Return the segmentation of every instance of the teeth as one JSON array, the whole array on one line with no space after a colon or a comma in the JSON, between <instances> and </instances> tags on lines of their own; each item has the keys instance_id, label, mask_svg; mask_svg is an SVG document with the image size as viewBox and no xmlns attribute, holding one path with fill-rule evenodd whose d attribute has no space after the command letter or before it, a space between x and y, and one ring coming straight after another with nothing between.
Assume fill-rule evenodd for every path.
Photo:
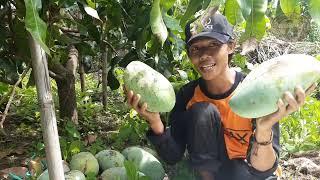
<instances>
[{"instance_id":1,"label":"teeth","mask_svg":"<svg viewBox=\"0 0 320 180\"><path fill-rule=\"evenodd\" d=\"M208 70L212 69L215 64L211 64L209 65L205 65L200 68L203 68L204 70Z\"/></svg>"}]
</instances>

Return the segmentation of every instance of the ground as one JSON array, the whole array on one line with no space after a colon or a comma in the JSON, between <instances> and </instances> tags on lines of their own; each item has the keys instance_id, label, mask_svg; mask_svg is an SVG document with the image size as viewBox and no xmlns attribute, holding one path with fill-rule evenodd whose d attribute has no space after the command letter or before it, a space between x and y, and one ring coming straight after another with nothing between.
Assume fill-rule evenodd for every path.
<instances>
[{"instance_id":1,"label":"ground","mask_svg":"<svg viewBox=\"0 0 320 180\"><path fill-rule=\"evenodd\" d=\"M27 163L34 154L38 155L43 147L37 142L42 142L42 136L40 122L35 122L31 120L27 120L17 116L13 115L12 116L8 116L4 124L6 135L1 134L0 139L0 180L1 178L1 170L11 167L28 167ZM305 153L295 154L288 156L282 158L280 162L283 172L282 179L288 179L307 180L320 179L320 154L316 151L311 151ZM96 120L93 126L87 128L85 123L86 121L81 122L82 130L86 131L90 131L90 128L102 139L106 146L113 142L112 135L118 133L116 128L120 125L119 118L114 114L120 111L122 112L124 107L113 107L113 112L109 111L102 113L96 113L91 117ZM186 169L185 165L180 163L180 164L173 166L164 165L170 178L180 173L180 178L171 178L176 180L179 179L184 180L193 179L183 176L183 174L188 174L189 169ZM116 102L123 105L123 99L118 96L118 98L111 101ZM61 127L61 123L58 119L58 126ZM21 168L17 170L26 170ZM309 162L310 159L313 162Z\"/></svg>"}]
</instances>

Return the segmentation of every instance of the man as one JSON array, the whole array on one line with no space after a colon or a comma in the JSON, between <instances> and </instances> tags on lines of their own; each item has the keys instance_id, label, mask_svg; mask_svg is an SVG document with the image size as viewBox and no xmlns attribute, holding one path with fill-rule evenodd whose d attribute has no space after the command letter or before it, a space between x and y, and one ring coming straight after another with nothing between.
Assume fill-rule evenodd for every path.
<instances>
[{"instance_id":1,"label":"man","mask_svg":"<svg viewBox=\"0 0 320 180\"><path fill-rule=\"evenodd\" d=\"M171 165L181 160L187 148L190 165L198 172L203 180L215 180L276 179L274 172L278 166L279 148L279 120L298 109L304 103L306 94L314 89L314 85L306 92L298 85L294 95L285 91L283 98L278 101L278 111L270 115L256 119L243 118L233 113L228 104L233 92L240 82L244 79L245 75L230 68L229 63L229 57L234 53L235 43L233 36L233 29L224 16L220 14L213 14L203 25L201 32L191 32L190 23L186 27L186 35L187 51L191 62L201 75L200 79L188 83L177 93L175 106L170 115L170 127L165 128L158 113L153 113L146 111L147 104L139 105L140 95L128 90L127 95L129 104L149 122L151 130L146 135L154 145L160 157ZM288 103L287 107L284 102Z\"/></svg>"}]
</instances>

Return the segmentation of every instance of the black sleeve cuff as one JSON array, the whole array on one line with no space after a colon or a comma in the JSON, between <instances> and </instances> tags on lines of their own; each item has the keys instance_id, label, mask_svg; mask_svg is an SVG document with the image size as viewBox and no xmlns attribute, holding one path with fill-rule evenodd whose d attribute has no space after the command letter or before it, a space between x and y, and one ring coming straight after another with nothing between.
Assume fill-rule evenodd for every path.
<instances>
[{"instance_id":1,"label":"black sleeve cuff","mask_svg":"<svg viewBox=\"0 0 320 180\"><path fill-rule=\"evenodd\" d=\"M166 128L164 132L160 135L156 135L152 130L147 131L147 137L150 142L155 146L155 149L159 155L166 163L170 164L174 164L180 160L181 160L184 154L185 150L185 146L181 145L178 144L171 135L171 133L170 128Z\"/></svg>"},{"instance_id":2,"label":"black sleeve cuff","mask_svg":"<svg viewBox=\"0 0 320 180\"><path fill-rule=\"evenodd\" d=\"M248 162L249 169L248 169L250 173L262 179L265 179L273 175L274 175L274 173L278 167L279 158L277 154L278 153L275 153L276 157L275 163L274 163L273 167L268 170L264 171L260 171L254 168L249 161L251 160L247 160Z\"/></svg>"}]
</instances>

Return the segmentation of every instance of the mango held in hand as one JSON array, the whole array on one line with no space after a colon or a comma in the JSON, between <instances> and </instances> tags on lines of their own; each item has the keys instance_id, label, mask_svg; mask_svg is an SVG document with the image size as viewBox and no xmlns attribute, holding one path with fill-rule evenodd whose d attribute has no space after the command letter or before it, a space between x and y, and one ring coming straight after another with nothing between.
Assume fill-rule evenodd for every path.
<instances>
[{"instance_id":1,"label":"mango held in hand","mask_svg":"<svg viewBox=\"0 0 320 180\"><path fill-rule=\"evenodd\" d=\"M141 103L146 102L147 104L147 110L151 112L168 112L172 110L175 104L175 93L173 88L171 84L164 76L153 69L147 65L139 61L134 61L129 63L125 70L124 77L124 83L128 91L131 90L136 94L140 94L141 98L140 101Z\"/></svg>"},{"instance_id":2,"label":"mango held in hand","mask_svg":"<svg viewBox=\"0 0 320 180\"><path fill-rule=\"evenodd\" d=\"M247 76L243 81L236 89L229 103L230 106L233 111L240 116L248 118L258 118L275 112L278 110L277 101L283 97L284 92L289 91L294 95L295 95L294 91L296 86L300 86L305 90L318 80L320 77L320 61L309 55L297 54L289 54L287 55L283 55L269 60L262 63L247 75Z\"/></svg>"}]
</instances>

